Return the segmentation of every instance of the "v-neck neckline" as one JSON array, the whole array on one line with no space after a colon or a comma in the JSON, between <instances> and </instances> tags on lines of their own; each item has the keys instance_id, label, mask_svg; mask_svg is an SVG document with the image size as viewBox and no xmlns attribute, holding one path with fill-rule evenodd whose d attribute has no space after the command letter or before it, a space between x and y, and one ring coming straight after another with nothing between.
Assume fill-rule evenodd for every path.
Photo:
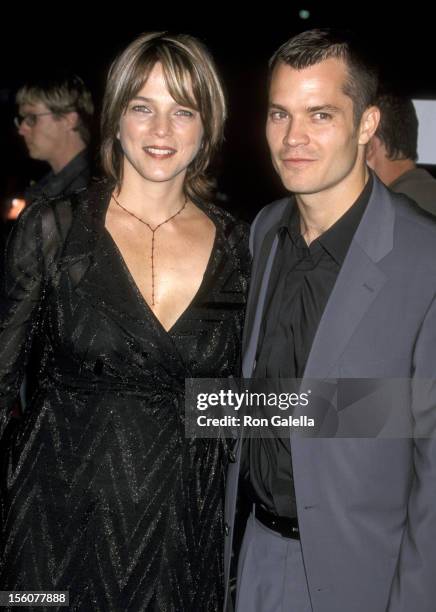
<instances>
[{"instance_id":1,"label":"v-neck neckline","mask_svg":"<svg viewBox=\"0 0 436 612\"><path fill-rule=\"evenodd\" d=\"M212 222L215 228L214 238L211 250L203 274L199 287L185 309L180 314L173 324L167 330L155 313L140 290L131 272L119 247L106 225L106 216L110 204L111 194L111 190L108 194L108 199L104 201L101 220L103 234L107 236L108 240L124 271L131 287L139 302L143 308L151 317L160 330L169 336L173 333L175 329L188 312L194 305L198 296L202 293L206 279L210 271L216 250L219 230L217 222L211 215L205 206L194 203L201 211L205 213Z\"/></svg>"}]
</instances>

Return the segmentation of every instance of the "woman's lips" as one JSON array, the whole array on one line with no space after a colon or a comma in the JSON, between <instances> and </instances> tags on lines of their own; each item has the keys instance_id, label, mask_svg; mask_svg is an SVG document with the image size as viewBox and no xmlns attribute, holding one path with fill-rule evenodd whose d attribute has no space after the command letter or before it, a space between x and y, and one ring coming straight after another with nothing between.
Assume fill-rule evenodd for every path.
<instances>
[{"instance_id":1,"label":"woman's lips","mask_svg":"<svg viewBox=\"0 0 436 612\"><path fill-rule=\"evenodd\" d=\"M163 159L168 158L174 155L177 151L170 147L147 146L143 148L144 152L148 155L154 158L159 159Z\"/></svg>"}]
</instances>

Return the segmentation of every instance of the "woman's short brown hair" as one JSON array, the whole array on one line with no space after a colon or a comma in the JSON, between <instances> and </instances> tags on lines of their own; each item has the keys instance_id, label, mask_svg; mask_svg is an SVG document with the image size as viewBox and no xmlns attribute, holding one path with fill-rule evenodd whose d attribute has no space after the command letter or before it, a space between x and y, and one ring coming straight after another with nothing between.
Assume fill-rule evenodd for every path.
<instances>
[{"instance_id":1,"label":"woman's short brown hair","mask_svg":"<svg viewBox=\"0 0 436 612\"><path fill-rule=\"evenodd\" d=\"M123 152L117 136L121 117L131 99L135 97L142 88L156 63L161 63L169 92L176 102L196 109L200 114L204 130L202 142L199 152L188 168L185 179L184 190L188 198L209 199L213 183L206 173L212 157L222 142L226 110L226 106L223 88L211 55L201 42L189 35L170 35L164 32L144 33L131 43L116 59L109 70L103 102L101 125L102 134L101 153L103 171L120 186L122 181L123 159Z\"/></svg>"}]
</instances>

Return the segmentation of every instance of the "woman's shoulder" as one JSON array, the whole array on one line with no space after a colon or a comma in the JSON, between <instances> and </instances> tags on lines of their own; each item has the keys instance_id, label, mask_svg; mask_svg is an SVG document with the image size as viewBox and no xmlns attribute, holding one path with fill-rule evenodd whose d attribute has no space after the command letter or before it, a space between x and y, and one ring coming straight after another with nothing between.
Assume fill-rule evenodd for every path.
<instances>
[{"instance_id":1,"label":"woman's shoulder","mask_svg":"<svg viewBox=\"0 0 436 612\"><path fill-rule=\"evenodd\" d=\"M68 220L71 219L71 214L72 204L69 198L51 197L40 196L27 205L20 214L14 224L11 236L17 238L19 237L29 243L41 240L53 240L54 236L62 231L64 226L69 224Z\"/></svg>"},{"instance_id":2,"label":"woman's shoulder","mask_svg":"<svg viewBox=\"0 0 436 612\"><path fill-rule=\"evenodd\" d=\"M224 238L225 245L230 251L237 262L237 266L243 276L248 278L250 272L251 262L251 257L249 247L249 240L250 226L246 221L237 218L227 210L213 203L209 203L205 205L205 211L214 221L217 227L221 232Z\"/></svg>"},{"instance_id":3,"label":"woman's shoulder","mask_svg":"<svg viewBox=\"0 0 436 612\"><path fill-rule=\"evenodd\" d=\"M106 197L108 186L105 181L98 181L87 187L67 195L52 197L41 196L32 201L22 212L16 222L12 233L16 244L23 243L29 245L33 244L46 253L62 252L72 230L79 222L78 232L83 234L83 228L89 227L91 218L99 208L98 203Z\"/></svg>"},{"instance_id":4,"label":"woman's shoulder","mask_svg":"<svg viewBox=\"0 0 436 612\"><path fill-rule=\"evenodd\" d=\"M35 219L40 218L44 224L52 225L65 230L69 229L75 217L85 215L88 213L95 214L101 208L101 204L106 198L112 187L107 180L98 179L94 179L88 187L80 189L67 195L62 195L51 197L40 197L34 200L25 210L24 214L30 219Z\"/></svg>"},{"instance_id":5,"label":"woman's shoulder","mask_svg":"<svg viewBox=\"0 0 436 612\"><path fill-rule=\"evenodd\" d=\"M227 210L213 203L208 202L202 205L208 214L209 214L224 233L226 237L233 236L236 240L248 243L250 228L249 224L245 221L236 217Z\"/></svg>"},{"instance_id":6,"label":"woman's shoulder","mask_svg":"<svg viewBox=\"0 0 436 612\"><path fill-rule=\"evenodd\" d=\"M58 223L71 217L78 204L80 198L85 189L67 195L47 196L43 195L39 196L26 206L18 219L19 224L28 224L42 222L47 224L52 223Z\"/></svg>"}]
</instances>

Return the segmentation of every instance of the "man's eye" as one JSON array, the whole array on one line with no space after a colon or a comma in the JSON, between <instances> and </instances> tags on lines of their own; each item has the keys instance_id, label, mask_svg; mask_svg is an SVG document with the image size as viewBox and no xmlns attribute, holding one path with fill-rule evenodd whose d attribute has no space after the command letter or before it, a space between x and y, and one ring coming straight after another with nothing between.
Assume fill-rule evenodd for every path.
<instances>
[{"instance_id":1,"label":"man's eye","mask_svg":"<svg viewBox=\"0 0 436 612\"><path fill-rule=\"evenodd\" d=\"M321 121L325 121L330 119L331 117L332 116L328 113L323 112L319 112L314 114L314 118Z\"/></svg>"},{"instance_id":2,"label":"man's eye","mask_svg":"<svg viewBox=\"0 0 436 612\"><path fill-rule=\"evenodd\" d=\"M286 119L287 115L287 113L283 111L271 111L270 114L270 118L274 121L280 121Z\"/></svg>"}]
</instances>

